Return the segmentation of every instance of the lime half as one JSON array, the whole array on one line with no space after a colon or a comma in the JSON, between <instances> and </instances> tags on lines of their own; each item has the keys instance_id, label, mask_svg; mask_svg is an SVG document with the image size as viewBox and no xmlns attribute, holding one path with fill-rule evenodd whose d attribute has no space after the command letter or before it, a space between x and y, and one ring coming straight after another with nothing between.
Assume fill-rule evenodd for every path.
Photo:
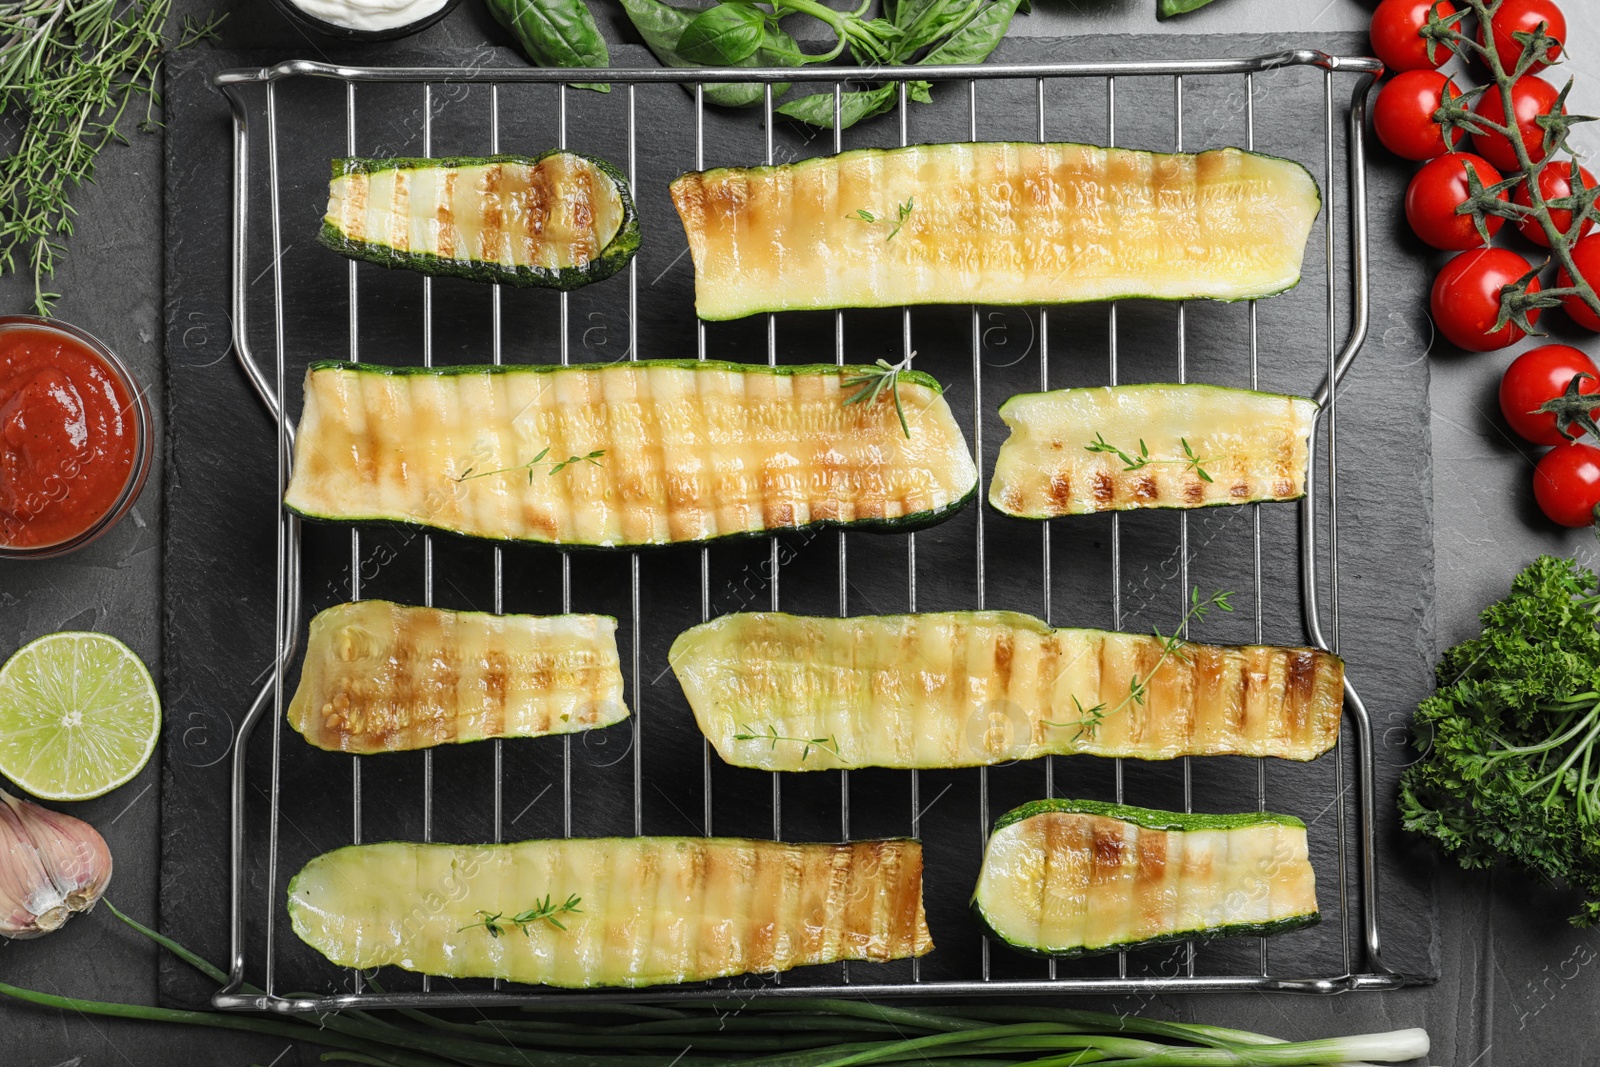
<instances>
[{"instance_id":1,"label":"lime half","mask_svg":"<svg viewBox=\"0 0 1600 1067\"><path fill-rule=\"evenodd\" d=\"M0 773L36 797L60 802L96 798L131 780L149 762L159 735L161 715L158 693L143 662L118 639L98 633L63 632L45 636L19 649L0 671Z\"/></svg>"}]
</instances>

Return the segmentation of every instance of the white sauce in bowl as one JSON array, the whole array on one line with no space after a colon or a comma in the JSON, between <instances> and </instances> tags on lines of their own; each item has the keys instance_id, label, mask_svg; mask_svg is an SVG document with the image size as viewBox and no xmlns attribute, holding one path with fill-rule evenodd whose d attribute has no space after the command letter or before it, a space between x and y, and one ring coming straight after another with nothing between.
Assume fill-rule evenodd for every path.
<instances>
[{"instance_id":1,"label":"white sauce in bowl","mask_svg":"<svg viewBox=\"0 0 1600 1067\"><path fill-rule=\"evenodd\" d=\"M444 7L448 0L290 0L294 5L310 15L338 26L361 31L381 31L403 27L432 15Z\"/></svg>"}]
</instances>

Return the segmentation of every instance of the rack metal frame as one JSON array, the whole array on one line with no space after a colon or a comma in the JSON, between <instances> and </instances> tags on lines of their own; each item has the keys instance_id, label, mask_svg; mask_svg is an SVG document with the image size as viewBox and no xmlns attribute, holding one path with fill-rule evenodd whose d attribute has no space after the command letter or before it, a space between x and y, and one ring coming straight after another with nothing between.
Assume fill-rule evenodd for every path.
<instances>
[{"instance_id":1,"label":"rack metal frame","mask_svg":"<svg viewBox=\"0 0 1600 1067\"><path fill-rule=\"evenodd\" d=\"M1339 224L1334 210L1324 211L1327 283L1326 379L1316 397L1327 430L1326 487L1319 491L1316 443L1299 519L1301 612L1309 644L1339 651L1337 429L1339 383L1368 336L1367 195L1363 129L1366 93L1383 68L1377 60L1302 49L1263 56L1199 61L1091 62L899 68L542 69L528 68L374 68L301 61L221 72L214 79L233 111L232 342L240 366L276 425L278 494L288 483L294 431L286 409L282 242L280 215L278 83L295 78L331 79L346 85L348 150L356 154L356 86L366 83L411 83L424 88L424 153L431 151L434 86L461 83L490 86L491 152L499 151L500 85L548 83L556 95L561 147L566 147L569 84L604 81L626 90L629 179L637 175L635 101L640 86L672 84L693 88L697 164L705 165L705 84L739 82L763 84L767 163L773 160L774 84L797 82L832 86L837 117L847 85L898 82L900 144L907 144L907 82L968 83L968 136L978 140L977 85L992 78L1036 81L1039 141L1047 139L1046 85L1058 79L1103 79L1110 143L1115 145L1118 78L1168 76L1177 102L1176 141L1182 149L1184 77L1233 74L1244 78L1249 145L1255 147L1254 76L1289 66L1322 70L1325 167L1330 187L1337 173L1335 79L1354 76L1345 123L1350 305L1339 305ZM1058 977L1053 959L1044 979L991 979L987 938L982 948L982 974L968 981L923 981L914 961L911 983L853 981L847 964L842 986L775 981L738 995L891 997L1269 991L1322 994L1396 988L1415 980L1384 965L1380 938L1373 793L1374 731L1366 706L1346 679L1345 723L1335 760L1341 936L1345 958L1340 974L1273 975L1263 939L1258 974L1197 974L1192 941L1181 975L1130 975L1124 952L1115 978ZM619 994L513 990L496 981L493 992L448 992L380 993L364 990L358 972L353 994L286 996L275 990L273 957L281 729L273 731L264 989L249 985L246 801L248 742L269 712L282 722L286 667L295 657L302 591L299 519L279 507L277 526L276 666L238 728L231 775L230 982L212 998L217 1009L309 1013L349 1008L503 1006L564 1001L580 1003ZM252 119L262 114L266 124L274 349L265 365L253 352L247 331ZM981 326L977 307L972 308L974 449L983 468ZM730 990L714 985L628 992L629 999L673 1001L728 998ZM639 553L631 553L632 692L639 697ZM1256 640L1262 631L1261 506L1253 505ZM1120 518L1113 517L1111 578L1116 625L1122 624ZM642 826L641 733L646 716L636 708L633 774L635 826ZM357 264L349 264L349 358L359 360ZM628 267L629 359L637 359L638 262ZM1318 492L1324 493L1328 628L1324 631L1318 531ZM493 740L495 840L502 840L502 742ZM1048 308L1039 310L1040 389L1050 387ZM362 757L352 757L353 836L360 841ZM432 362L432 279L424 278L424 365ZM424 838L431 837L434 782L431 753L424 764ZM984 520L980 501L977 522L977 604L984 607ZM839 532L839 614L849 614L845 533ZM709 548L701 547L701 618L711 617ZM1041 523L1045 614L1049 616L1051 527ZM704 745L705 833L713 832L710 743ZM352 599L360 599L361 532L351 531ZM916 608L916 534L906 536L910 611ZM849 770L840 770L841 835L850 838ZM1179 567L1183 590L1189 589L1188 519L1180 521ZM500 289L494 287L492 361L502 363ZM560 362L569 363L568 294L560 293ZM424 601L432 604L434 542L424 535ZM1110 306L1109 382L1117 382L1117 308ZM771 540L771 608L779 609L779 541ZM571 736L565 744L566 832L571 835ZM570 611L572 596L570 559L561 551L562 606ZM920 799L917 772L912 771L910 833L919 834ZM1250 385L1257 380L1256 308L1250 305ZM1184 313L1179 305L1177 347L1179 381L1186 377ZM494 549L494 609L503 610L502 554ZM782 837L780 775L773 774L773 834ZM987 768L979 768L982 825L989 824ZM843 314L835 313L836 361L845 363ZM767 316L768 362L776 364L775 315ZM1357 782L1344 782L1346 748L1353 741ZM903 310L903 344L912 353L912 311ZM1258 799L1266 807L1265 761L1258 761ZM1341 799L1349 788L1355 801L1353 829ZM1190 774L1184 759L1185 807L1190 807ZM706 329L699 324L699 357L706 356ZM1124 783L1119 759L1115 778L1118 801ZM1046 783L1053 795L1053 764L1046 762ZM837 121L832 146L843 149Z\"/></svg>"}]
</instances>

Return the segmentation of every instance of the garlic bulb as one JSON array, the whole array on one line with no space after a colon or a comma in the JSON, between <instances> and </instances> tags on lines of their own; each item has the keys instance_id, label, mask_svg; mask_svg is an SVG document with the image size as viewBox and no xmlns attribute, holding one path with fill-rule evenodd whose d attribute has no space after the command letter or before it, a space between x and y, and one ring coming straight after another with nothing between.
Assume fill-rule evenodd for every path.
<instances>
[{"instance_id":1,"label":"garlic bulb","mask_svg":"<svg viewBox=\"0 0 1600 1067\"><path fill-rule=\"evenodd\" d=\"M0 936L18 939L38 937L60 928L75 913L89 910L99 901L112 875L112 859L103 837L84 821L19 800L0 790Z\"/></svg>"}]
</instances>

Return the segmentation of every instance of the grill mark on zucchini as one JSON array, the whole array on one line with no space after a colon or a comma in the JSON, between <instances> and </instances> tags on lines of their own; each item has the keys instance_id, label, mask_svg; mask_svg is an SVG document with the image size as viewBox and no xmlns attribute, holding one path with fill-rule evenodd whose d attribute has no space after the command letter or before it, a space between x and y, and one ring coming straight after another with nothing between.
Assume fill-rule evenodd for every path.
<instances>
[{"instance_id":1,"label":"grill mark on zucchini","mask_svg":"<svg viewBox=\"0 0 1600 1067\"><path fill-rule=\"evenodd\" d=\"M1343 700L1343 662L1327 652L1262 646L1224 647L1185 643L1164 660L1156 637L1085 630L1053 630L1028 615L988 611L831 619L767 613L734 614L689 629L676 640L668 658L704 733L725 761L736 766L788 771L870 766L931 769L992 764L1059 753L1161 759L1190 755L1246 755L1311 760L1331 748L1338 736ZM736 739L735 734L764 734L770 729L785 738L828 737L829 748ZM1084 712L1099 704L1107 710L1097 726L1085 727ZM1129 699L1130 682L1137 676L1148 691L1143 703ZM1009 722L1022 722L1010 735L994 726L997 707ZM1251 684L1257 673L1280 679L1270 686Z\"/></svg>"}]
</instances>

